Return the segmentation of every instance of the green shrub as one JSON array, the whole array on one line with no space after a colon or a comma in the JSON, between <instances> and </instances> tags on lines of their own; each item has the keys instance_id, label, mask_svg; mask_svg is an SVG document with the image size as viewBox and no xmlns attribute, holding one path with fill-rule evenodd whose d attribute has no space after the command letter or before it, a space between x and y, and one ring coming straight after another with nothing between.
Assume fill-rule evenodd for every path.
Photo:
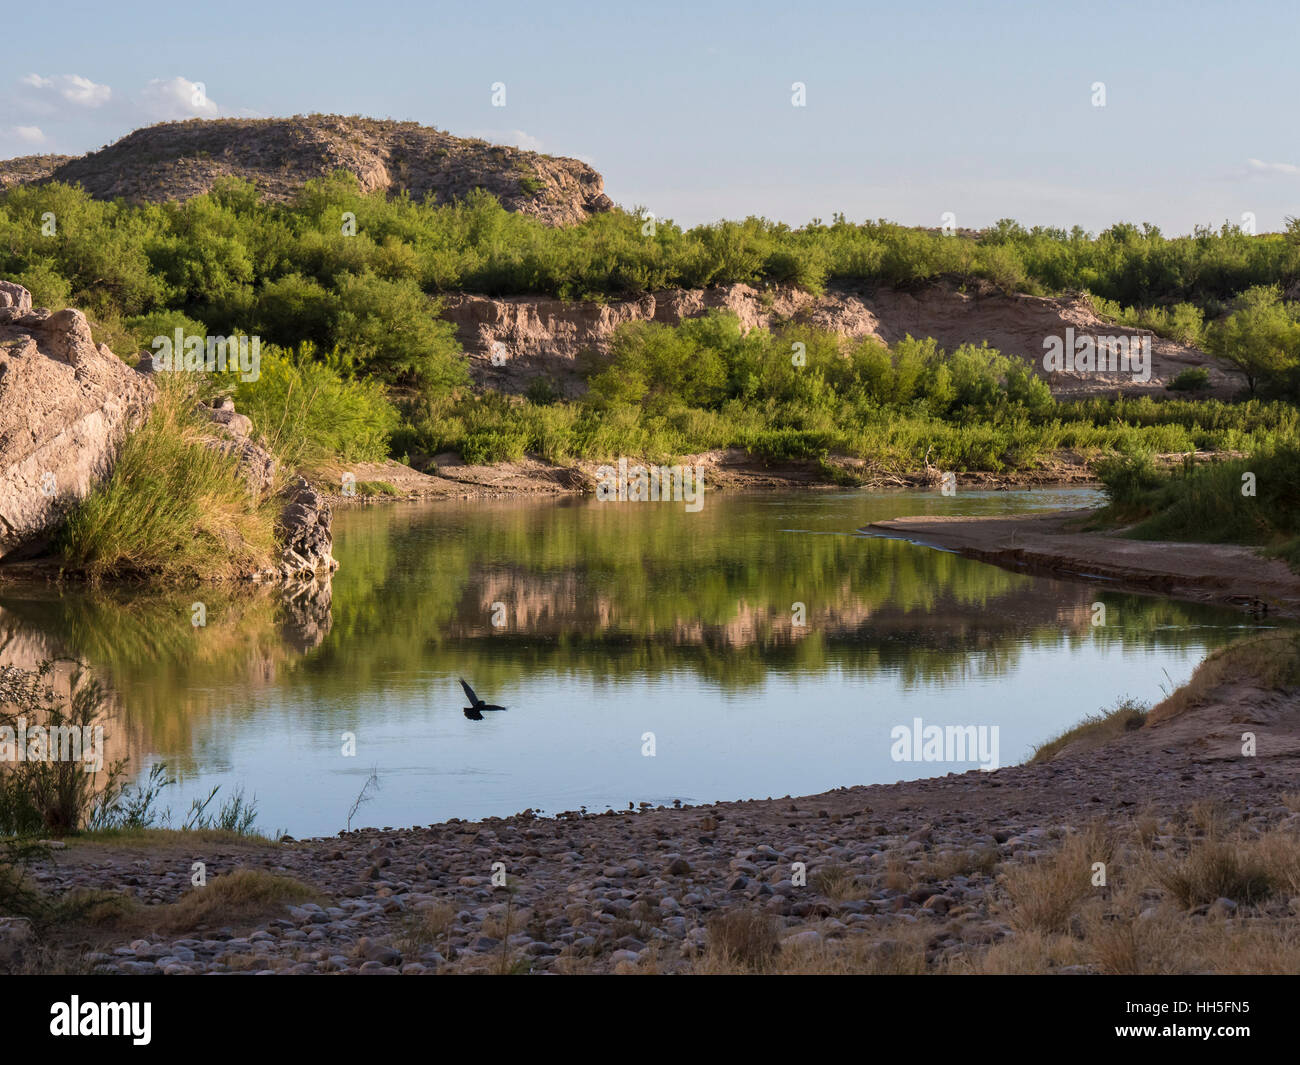
<instances>
[{"instance_id":1,"label":"green shrub","mask_svg":"<svg viewBox=\"0 0 1300 1065\"><path fill-rule=\"evenodd\" d=\"M527 439L522 431L502 427L474 429L467 434L461 446L462 459L468 464L475 465L517 461L524 457Z\"/></svg>"},{"instance_id":2,"label":"green shrub","mask_svg":"<svg viewBox=\"0 0 1300 1065\"><path fill-rule=\"evenodd\" d=\"M1190 368L1180 372L1167 387L1172 391L1181 391L1194 392L1209 388L1209 371L1204 368Z\"/></svg>"},{"instance_id":3,"label":"green shrub","mask_svg":"<svg viewBox=\"0 0 1300 1065\"><path fill-rule=\"evenodd\" d=\"M400 424L400 417L380 381L353 376L350 360L337 350L321 359L309 341L290 352L268 344L261 349L260 373L256 380L239 382L235 392L236 409L252 418L255 429L280 460L292 469L333 462L382 461L388 454L390 438Z\"/></svg>"},{"instance_id":4,"label":"green shrub","mask_svg":"<svg viewBox=\"0 0 1300 1065\"><path fill-rule=\"evenodd\" d=\"M1095 470L1104 487L1109 502L1116 506L1131 506L1144 501L1150 491L1163 481L1156 469L1151 455L1146 453L1107 458L1097 463Z\"/></svg>"},{"instance_id":5,"label":"green shrub","mask_svg":"<svg viewBox=\"0 0 1300 1065\"><path fill-rule=\"evenodd\" d=\"M1196 463L1189 455L1181 467L1164 473L1154 472L1141 457L1104 464L1103 476L1112 505L1104 516L1124 520L1139 516L1143 518L1128 534L1139 539L1251 544L1267 547L1280 556L1294 562L1295 542L1300 535L1300 495L1294 489L1300 482L1300 447L1289 444L1263 447L1248 459Z\"/></svg>"}]
</instances>

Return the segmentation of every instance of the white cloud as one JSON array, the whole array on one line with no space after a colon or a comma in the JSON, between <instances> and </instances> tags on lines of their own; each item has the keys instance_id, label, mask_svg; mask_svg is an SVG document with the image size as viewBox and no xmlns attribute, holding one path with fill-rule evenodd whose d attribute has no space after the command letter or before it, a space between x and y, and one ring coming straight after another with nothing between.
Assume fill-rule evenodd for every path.
<instances>
[{"instance_id":1,"label":"white cloud","mask_svg":"<svg viewBox=\"0 0 1300 1065\"><path fill-rule=\"evenodd\" d=\"M111 88L106 85L99 85L88 79L78 75L67 75L62 78L63 83L59 91L64 99L80 106L97 107L107 102L111 95Z\"/></svg>"},{"instance_id":2,"label":"white cloud","mask_svg":"<svg viewBox=\"0 0 1300 1065\"><path fill-rule=\"evenodd\" d=\"M12 136L22 142L29 144L40 144L46 142L46 136L42 130L36 126L14 126L11 131Z\"/></svg>"},{"instance_id":3,"label":"white cloud","mask_svg":"<svg viewBox=\"0 0 1300 1065\"><path fill-rule=\"evenodd\" d=\"M33 73L20 78L21 84L44 93L55 93L66 102L79 107L97 108L108 102L113 94L109 85L101 85L83 76L75 74L68 74L46 77Z\"/></svg>"},{"instance_id":4,"label":"white cloud","mask_svg":"<svg viewBox=\"0 0 1300 1065\"><path fill-rule=\"evenodd\" d=\"M175 120L196 117L216 117L221 113L218 105L207 95L205 83L195 82L178 76L168 79L152 79L141 92L140 99L141 106L148 115L157 120Z\"/></svg>"},{"instance_id":5,"label":"white cloud","mask_svg":"<svg viewBox=\"0 0 1300 1065\"><path fill-rule=\"evenodd\" d=\"M1300 175L1300 166L1293 164L1276 162L1270 163L1255 158L1247 159L1247 165L1251 171L1259 173L1279 173L1289 175Z\"/></svg>"}]
</instances>

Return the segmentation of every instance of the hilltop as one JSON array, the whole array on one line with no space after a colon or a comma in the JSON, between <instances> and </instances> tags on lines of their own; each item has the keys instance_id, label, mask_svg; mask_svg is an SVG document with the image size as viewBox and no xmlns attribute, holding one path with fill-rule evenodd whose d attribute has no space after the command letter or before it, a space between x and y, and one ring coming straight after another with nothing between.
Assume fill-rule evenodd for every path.
<instances>
[{"instance_id":1,"label":"hilltop","mask_svg":"<svg viewBox=\"0 0 1300 1065\"><path fill-rule=\"evenodd\" d=\"M332 115L313 115L288 118L192 120L159 124L137 130L111 145L82 156L27 156L0 162L0 188L54 181L81 185L96 199L151 203L188 199L210 191L219 178L236 177L254 182L264 199L287 203L306 182L343 169L357 176L363 191L409 192L412 197L446 204L480 187L494 194L507 210L532 215L555 226L573 224L612 208L600 174L583 162L455 136L417 123Z\"/></svg>"}]
</instances>

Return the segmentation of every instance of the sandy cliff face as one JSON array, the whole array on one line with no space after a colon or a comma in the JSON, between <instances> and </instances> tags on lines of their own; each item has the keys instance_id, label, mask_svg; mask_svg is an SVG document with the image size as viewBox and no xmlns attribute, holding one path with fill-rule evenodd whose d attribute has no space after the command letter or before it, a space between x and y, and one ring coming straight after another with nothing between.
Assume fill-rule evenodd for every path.
<instances>
[{"instance_id":1,"label":"sandy cliff face","mask_svg":"<svg viewBox=\"0 0 1300 1065\"><path fill-rule=\"evenodd\" d=\"M343 169L356 175L364 191L408 192L417 200L431 195L438 203L463 197L477 187L495 194L507 209L537 216L550 224L571 224L614 207L603 191L603 178L586 163L463 138L416 124L351 117L314 115L290 118L193 120L161 124L137 130L112 145L80 157L31 156L0 163L0 186L47 180L82 184L95 198L148 202L183 200L209 191L220 177L233 176L253 181L267 199L289 201L306 181Z\"/></svg>"},{"instance_id":2,"label":"sandy cliff face","mask_svg":"<svg viewBox=\"0 0 1300 1065\"><path fill-rule=\"evenodd\" d=\"M613 302L567 301L546 297L494 297L457 293L444 297L444 316L456 326L478 383L508 391L522 391L536 377L548 376L565 396L579 395L584 387L579 371L579 356L585 351L606 352L616 327L630 321L652 321L670 325L719 309L736 314L745 330L804 324L836 332L851 340L871 336L892 344L908 335L919 338L932 337L949 353L963 343L985 343L1026 361L1046 378L1057 396L1068 397L1102 393L1158 393L1185 368L1206 367L1213 395L1230 395L1245 385L1241 375L1194 348L1132 328L1112 325L1098 317L1083 297L1045 298L996 291L968 292L950 284L936 284L908 291L864 284L832 284L821 297L785 285L761 290L740 283L699 290L669 290ZM1151 370L1147 382L1127 374L1044 371L1045 338L1064 337L1068 328L1077 336L1150 338Z\"/></svg>"},{"instance_id":3,"label":"sandy cliff face","mask_svg":"<svg viewBox=\"0 0 1300 1065\"><path fill-rule=\"evenodd\" d=\"M1118 389L1127 393L1160 392L1184 369L1203 367L1209 371L1212 394L1231 395L1246 385L1241 374L1197 349L1138 329L1110 324L1098 316L1083 296L1043 297L1003 293L991 287L982 291L962 291L948 283L907 291L881 287L861 297L880 323L876 334L891 344L907 335L935 338L943 349L951 351L964 342L983 343L1025 360L1047 379L1055 395L1064 397L1113 392ZM1044 340L1049 337L1065 337L1067 329L1073 329L1075 336L1149 338L1151 350L1151 380L1144 382L1127 375L1074 372L1049 373L1043 370Z\"/></svg>"}]
</instances>

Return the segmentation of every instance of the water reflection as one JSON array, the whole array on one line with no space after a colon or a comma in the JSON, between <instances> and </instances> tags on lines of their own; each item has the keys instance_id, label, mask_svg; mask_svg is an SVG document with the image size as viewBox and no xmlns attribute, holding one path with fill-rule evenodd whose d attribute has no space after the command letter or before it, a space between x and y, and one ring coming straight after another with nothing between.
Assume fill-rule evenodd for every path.
<instances>
[{"instance_id":1,"label":"water reflection","mask_svg":"<svg viewBox=\"0 0 1300 1065\"><path fill-rule=\"evenodd\" d=\"M375 767L383 785L365 813L385 824L677 797L700 800L789 793L946 770L890 763L887 729L923 709L929 719L966 721L975 713L1003 728L1007 757L1125 694L1151 699L1247 623L1219 609L1026 576L898 541L853 535L872 520L917 513L999 514L1085 503L1088 493L1069 492L853 493L711 497L699 514L668 506L568 501L401 505L345 511L336 518L336 554L342 564L331 585L300 588L287 602L268 589L86 592L0 592L0 661L24 665L61 654L86 659L110 692L108 740L141 771L160 758L184 778L185 796L219 783L258 794L262 826L328 833L338 829L360 782ZM457 684L463 676L507 706L527 702L528 715L484 715L470 686L467 711ZM647 732L660 740L654 758L640 751ZM1106 626L1092 626L1095 602L1106 603ZM356 756L342 755L344 733L354 736ZM191 624L198 600L204 602L206 625Z\"/></svg>"}]
</instances>

